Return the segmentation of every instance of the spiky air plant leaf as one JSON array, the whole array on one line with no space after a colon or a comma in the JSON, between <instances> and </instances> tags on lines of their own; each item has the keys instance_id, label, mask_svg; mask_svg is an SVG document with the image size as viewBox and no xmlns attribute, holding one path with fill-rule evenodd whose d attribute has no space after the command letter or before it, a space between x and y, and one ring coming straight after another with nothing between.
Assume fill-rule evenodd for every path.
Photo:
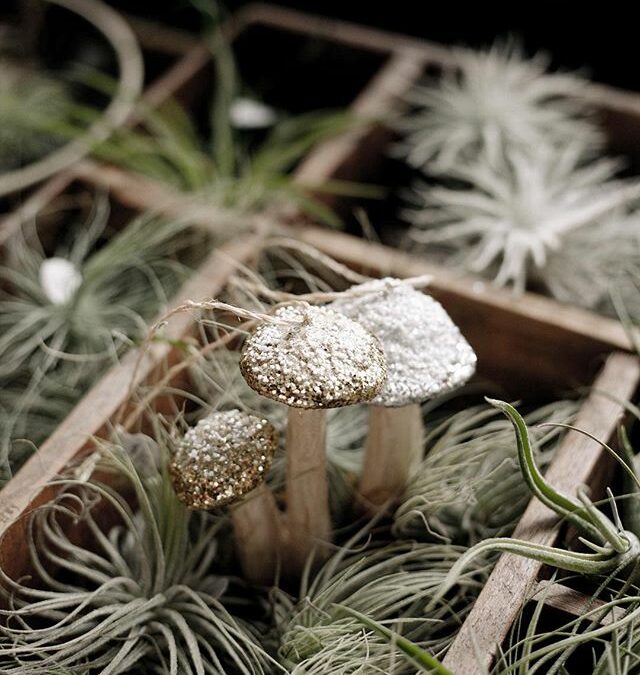
<instances>
[{"instance_id":1,"label":"spiky air plant leaf","mask_svg":"<svg viewBox=\"0 0 640 675\"><path fill-rule=\"evenodd\" d=\"M18 65L7 59L0 58L0 167L4 170L16 167L45 155L57 145L56 136L43 130L48 126L64 119L68 113L70 98L68 90L62 83L51 78Z\"/></svg>"},{"instance_id":2,"label":"spiky air plant leaf","mask_svg":"<svg viewBox=\"0 0 640 675\"><path fill-rule=\"evenodd\" d=\"M107 468L115 471L112 482L129 494L128 498L100 480L59 480L57 497L31 515L26 533L32 566L41 581L31 586L27 579L13 580L1 574L9 600L0 631L0 672L24 675L67 672L202 674L206 673L258 675L279 670L259 643L258 622L252 624L237 615L247 616L252 603L238 580L217 573L218 543L225 521L208 514L189 512L176 498L165 469L168 452L165 440L147 446L147 456L135 466L126 448L131 439L123 438L122 443L105 447ZM68 531L71 523L76 534L84 532L84 544ZM254 610L261 612L258 595L253 590ZM115 524L103 531L106 513Z\"/></svg>"},{"instance_id":3,"label":"spiky air plant leaf","mask_svg":"<svg viewBox=\"0 0 640 675\"><path fill-rule=\"evenodd\" d=\"M459 50L454 51L455 69L445 70L435 82L426 82L414 88L407 97L411 110L397 125L404 137L396 149L409 163L430 173L447 174L460 166L481 162L497 167L505 155L515 150L525 151L543 144L559 145L574 144L581 148L581 154L592 154L604 144L603 134L592 121L593 112L583 98L586 81L572 75L548 73L549 60L543 53L526 60L520 47L511 41L503 44L497 43L489 50L482 52Z\"/></svg>"},{"instance_id":4,"label":"spiky air plant leaf","mask_svg":"<svg viewBox=\"0 0 640 675\"><path fill-rule=\"evenodd\" d=\"M18 456L10 458L12 441L21 437L37 444L43 440L103 371L117 360L125 347L146 335L146 321L163 307L185 277L189 266L201 256L196 245L204 241L204 236L188 230L186 223L143 216L134 220L120 232L113 233L108 230L109 208L106 198L98 198L89 223L74 228L56 250L54 257L47 257L34 230L26 228L7 243L5 258L0 267L0 377L3 385L0 397L0 426L2 430L0 466L7 478Z\"/></svg>"},{"instance_id":5,"label":"spiky air plant leaf","mask_svg":"<svg viewBox=\"0 0 640 675\"><path fill-rule=\"evenodd\" d=\"M389 641L389 643L401 652L410 663L418 666L421 671L443 675L452 675L451 671L446 668L436 659L427 652L419 647L409 640L388 629L381 624L358 612L342 605L337 605L337 607L348 615L358 620L361 624Z\"/></svg>"},{"instance_id":6,"label":"spiky air plant leaf","mask_svg":"<svg viewBox=\"0 0 640 675\"><path fill-rule=\"evenodd\" d=\"M456 581L457 577L476 556L496 552L506 552L541 562L554 568L577 573L587 576L606 575L627 577L629 585L637 580L640 569L640 541L634 532L624 528L618 517L614 517L615 522L593 504L583 488L577 489L577 497L563 495L547 482L539 470L533 454L527 425L515 408L509 404L498 400L486 399L489 403L506 415L514 427L518 449L518 458L523 479L535 497L578 530L581 542L588 548L589 552L578 552L506 537L495 537L480 541L466 552L453 566L434 599L441 599ZM613 450L601 442L602 447L616 456ZM623 464L624 468L633 473L627 465Z\"/></svg>"},{"instance_id":7,"label":"spiky air plant leaf","mask_svg":"<svg viewBox=\"0 0 640 675\"><path fill-rule=\"evenodd\" d=\"M464 549L447 545L423 544L400 541L386 544L366 543L355 539L342 546L311 580L304 581L298 602L294 604L285 595L277 594L275 612L280 628L280 657L284 665L293 673L305 674L375 672L401 674L415 673L415 666L405 661L387 641L375 631L364 628L360 622L340 609L340 605L360 613L390 629L436 655L441 653L453 638L474 598L480 589L488 568L480 564L459 579L459 584L452 595L430 612L423 611L436 592L453 561L457 560Z\"/></svg>"},{"instance_id":8,"label":"spiky air plant leaf","mask_svg":"<svg viewBox=\"0 0 640 675\"><path fill-rule=\"evenodd\" d=\"M602 265L595 261L591 268L589 255L575 272L570 263L585 250L580 237L609 239L607 259L612 260L614 247L618 257L618 268L637 267L638 246L632 220L620 221L620 214L626 213L640 195L640 186L636 183L625 183L612 180L617 167L617 161L604 159L582 164L582 148L574 143L559 148L543 145L528 152L508 151L506 165L496 168L486 163L462 165L453 169L449 175L460 183L450 186L415 185L411 205L403 213L412 226L408 234L413 246L419 245L426 254L492 278L499 286L510 285L519 293L528 287L540 287L578 305L593 306L602 300L601 281L597 292L581 295L587 268L602 272ZM576 253L571 253L575 241ZM558 266L564 267L560 276Z\"/></svg>"},{"instance_id":9,"label":"spiky air plant leaf","mask_svg":"<svg viewBox=\"0 0 640 675\"><path fill-rule=\"evenodd\" d=\"M397 536L430 540L434 539L469 545L486 538L510 532L530 499L529 490L522 480L513 443L513 431L509 421L501 418L495 409L484 406L476 406L448 416L429 432L425 440L426 455L406 489L395 512L393 530ZM526 418L529 426L547 422L570 423L579 405L573 401L559 401L533 410ZM544 467L552 456L562 435L561 429L533 429L540 465Z\"/></svg>"}]
</instances>

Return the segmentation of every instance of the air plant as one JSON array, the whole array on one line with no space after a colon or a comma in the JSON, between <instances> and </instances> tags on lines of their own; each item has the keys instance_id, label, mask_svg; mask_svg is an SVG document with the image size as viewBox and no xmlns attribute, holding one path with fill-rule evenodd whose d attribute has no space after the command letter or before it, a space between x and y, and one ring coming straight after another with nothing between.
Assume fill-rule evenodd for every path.
<instances>
[{"instance_id":1,"label":"air plant","mask_svg":"<svg viewBox=\"0 0 640 675\"><path fill-rule=\"evenodd\" d=\"M144 69L142 55L134 34L127 22L115 11L99 0L47 0L48 3L64 7L87 21L103 36L113 49L119 67L119 79L112 89L112 98L102 112L94 113L88 127L84 124L78 127L69 142L27 165L10 169L0 174L0 197L21 190L47 178L69 167L88 154L93 146L109 137L113 130L127 121L133 111L143 85ZM19 128L24 129L24 124L29 124L37 136L43 134L57 138L52 132L54 126L61 120L34 113L21 102L19 107L26 107ZM60 111L53 107L51 112L56 114Z\"/></svg>"},{"instance_id":2,"label":"air plant","mask_svg":"<svg viewBox=\"0 0 640 675\"><path fill-rule=\"evenodd\" d=\"M468 545L510 531L523 511L530 497L527 486L523 483L517 463L517 455L512 442L512 429L507 419L496 419L497 410L484 406L473 406L447 416L433 427L425 438L426 455L414 472L404 490L394 516L393 532L397 537L439 540ZM533 410L524 418L529 426L547 423L570 423L579 405L573 401L558 401ZM537 452L536 457L539 466L546 466L557 446L562 430L558 428L532 429Z\"/></svg>"},{"instance_id":3,"label":"air plant","mask_svg":"<svg viewBox=\"0 0 640 675\"><path fill-rule=\"evenodd\" d=\"M189 195L194 211L203 210L219 212L221 218L232 223L240 217L258 213L270 208L294 205L330 224L337 224L337 217L320 202L309 195L309 188L322 190L341 189L371 195L373 191L361 186L329 182L325 185L304 186L294 181L290 173L298 161L318 142L352 128L356 122L345 112L315 112L278 121L261 142L243 138L248 132L233 126L230 111L226 117L219 116L218 125L227 124L232 141L222 147L208 148L185 111L178 104L167 103L158 111L147 111L143 128L121 129L108 141L94 148L94 156L175 188ZM213 134L221 133L215 128Z\"/></svg>"},{"instance_id":4,"label":"air plant","mask_svg":"<svg viewBox=\"0 0 640 675\"><path fill-rule=\"evenodd\" d=\"M530 673L545 672L580 673L585 672L585 661L590 663L589 671L597 675L630 675L638 670L638 641L637 630L640 617L640 598L637 586L627 585L623 593L605 579L593 594L580 617L570 620L551 631L544 630L540 625L544 612L546 590L542 589L534 600L535 605L529 617L521 616L514 625L505 648L500 655L491 672L495 675L525 672ZM577 664L571 663L575 654Z\"/></svg>"},{"instance_id":5,"label":"air plant","mask_svg":"<svg viewBox=\"0 0 640 675\"><path fill-rule=\"evenodd\" d=\"M608 284L601 279L605 268L597 260L591 265L591 256L583 257L581 266L575 271L571 264L585 249L585 243L607 239L607 263L616 260L618 269L636 268L638 263L638 244L633 219L621 220L620 215L626 213L640 196L640 185L612 180L618 164L611 159L600 159L586 164L582 163L582 150L579 145L565 144L558 148L543 144L526 152L507 148L505 164L497 168L485 163L461 165L451 170L450 177L460 182L455 186L416 184L412 198L413 205L403 212L412 225L408 238L430 255L492 278L498 286L511 285L518 293L529 287L540 287L563 300L590 307L596 306L603 301L603 288L611 285L618 272L609 270ZM585 280L600 273L597 287L583 295Z\"/></svg>"},{"instance_id":6,"label":"air plant","mask_svg":"<svg viewBox=\"0 0 640 675\"><path fill-rule=\"evenodd\" d=\"M56 147L56 138L51 134L36 131L53 123L60 122L67 116L70 99L69 91L63 83L50 77L26 69L3 58L0 62L0 169L7 170L41 157Z\"/></svg>"},{"instance_id":7,"label":"air plant","mask_svg":"<svg viewBox=\"0 0 640 675\"><path fill-rule=\"evenodd\" d=\"M511 553L542 562L558 569L575 572L585 575L625 575L631 584L637 579L640 568L640 541L637 533L624 528L613 501L614 517L613 521L593 504L583 489L578 489L576 498L562 495L546 482L536 465L526 424L515 408L508 403L488 399L488 401L508 417L515 429L518 448L518 457L523 478L533 495L577 529L580 534L580 541L591 551L586 553L567 550L545 545L503 537L485 539L474 546L455 563L442 586L438 597L443 597L462 571L476 556L498 551Z\"/></svg>"},{"instance_id":8,"label":"air plant","mask_svg":"<svg viewBox=\"0 0 640 675\"><path fill-rule=\"evenodd\" d=\"M561 146L572 145L579 147L581 156L591 155L604 145L604 135L592 121L593 112L583 96L587 81L573 75L547 73L549 60L543 53L526 60L520 47L512 41L504 44L497 43L487 51L454 50L455 67L444 71L436 82L426 82L414 88L406 97L412 109L396 124L404 137L396 149L410 164L429 173L447 175L461 166L484 164L497 169L504 157L515 151L526 152L541 145Z\"/></svg>"},{"instance_id":9,"label":"air plant","mask_svg":"<svg viewBox=\"0 0 640 675\"><path fill-rule=\"evenodd\" d=\"M166 470L168 429L156 444L147 444L146 460L135 465L128 455L128 439L103 447L106 468L134 494L134 505L100 480L64 479L57 482L60 491L53 501L32 513L26 533L32 566L40 578L40 585L29 585L26 579L14 580L1 573L10 603L8 609L0 610L6 621L0 627L0 670L5 673L83 672L86 668L112 674L129 672L204 673L234 672L254 675L273 671L275 664L259 643L258 622L251 625L239 615L247 616L247 598L242 596L242 582L215 571L225 521L206 514L189 512L175 496ZM75 531L85 531L93 543L90 549L70 537L67 523L76 523ZM103 533L98 522L98 511L111 513L116 523ZM256 591L255 611L261 613Z\"/></svg>"},{"instance_id":10,"label":"air plant","mask_svg":"<svg viewBox=\"0 0 640 675\"><path fill-rule=\"evenodd\" d=\"M299 601L295 604L282 593L276 595L275 615L280 634L280 659L290 672L310 675L330 672L355 673L364 670L375 672L414 673L416 668L404 662L386 640L368 627L364 628L349 612L357 612L394 630L434 654L443 652L459 628L488 571L486 566L476 561L475 567L459 578L455 593L427 614L424 609L436 593L453 561L457 560L464 549L455 546L398 542L359 544L360 532L332 556L313 578L303 578Z\"/></svg>"},{"instance_id":11,"label":"air plant","mask_svg":"<svg viewBox=\"0 0 640 675\"><path fill-rule=\"evenodd\" d=\"M0 462L5 473L10 475L10 449L12 440L23 437L36 444L43 440L70 409L80 393L88 388L105 368L116 361L123 349L146 334L146 320L162 308L186 275L187 267L198 259L196 243L203 241L203 236L190 234L184 222L140 216L103 244L109 218L109 207L105 198L98 198L88 226L76 227L50 257L45 253L34 230L26 228L7 243L5 259L0 267L0 276L4 282L0 295L0 373L3 384L0 413L2 417L2 444ZM60 386L60 395L45 395Z\"/></svg>"}]
</instances>

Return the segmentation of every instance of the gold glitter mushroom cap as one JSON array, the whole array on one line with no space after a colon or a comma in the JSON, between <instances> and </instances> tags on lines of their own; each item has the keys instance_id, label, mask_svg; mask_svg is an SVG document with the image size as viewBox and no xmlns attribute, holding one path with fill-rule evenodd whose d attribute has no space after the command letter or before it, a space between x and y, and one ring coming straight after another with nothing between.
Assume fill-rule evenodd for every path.
<instances>
[{"instance_id":1,"label":"gold glitter mushroom cap","mask_svg":"<svg viewBox=\"0 0 640 675\"><path fill-rule=\"evenodd\" d=\"M382 389L371 404L389 407L397 407L421 402L462 386L474 374L477 360L476 354L442 306L431 297L399 279L385 278L368 282L353 287L341 298L330 304L331 308L360 323L381 341L387 361L388 376Z\"/></svg>"},{"instance_id":2,"label":"gold glitter mushroom cap","mask_svg":"<svg viewBox=\"0 0 640 675\"><path fill-rule=\"evenodd\" d=\"M245 342L240 362L240 369L249 386L265 397L299 408L336 408L370 400L380 391L386 377L386 361L380 344L376 338L356 322L325 307L310 306L304 302L278 308L273 314L274 321L262 323Z\"/></svg>"},{"instance_id":3,"label":"gold glitter mushroom cap","mask_svg":"<svg viewBox=\"0 0 640 675\"><path fill-rule=\"evenodd\" d=\"M179 499L191 509L205 510L224 506L236 501L259 485L263 480L271 464L278 442L277 432L267 420L236 410L214 412L201 420L185 434L177 447L169 466L169 470L175 491Z\"/></svg>"}]
</instances>

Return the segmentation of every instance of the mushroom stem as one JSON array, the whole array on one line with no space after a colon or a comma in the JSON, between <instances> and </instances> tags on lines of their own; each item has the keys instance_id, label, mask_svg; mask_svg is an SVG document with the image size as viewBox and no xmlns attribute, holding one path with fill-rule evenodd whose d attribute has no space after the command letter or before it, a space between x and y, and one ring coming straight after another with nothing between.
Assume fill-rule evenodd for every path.
<instances>
[{"instance_id":1,"label":"mushroom stem","mask_svg":"<svg viewBox=\"0 0 640 675\"><path fill-rule=\"evenodd\" d=\"M330 540L331 526L326 468L326 411L322 409L293 409L289 409L287 435L287 464L286 479L287 519L289 551L288 561L292 574L298 574L302 571L311 552L320 547L315 553L322 559L326 547L321 544Z\"/></svg>"},{"instance_id":2,"label":"mushroom stem","mask_svg":"<svg viewBox=\"0 0 640 675\"><path fill-rule=\"evenodd\" d=\"M375 510L400 493L405 487L413 469L421 457L424 432L420 405L416 403L396 408L370 405L369 422L369 431L365 448L365 455L363 471L359 487L359 492L363 502L369 510Z\"/></svg>"},{"instance_id":3,"label":"mushroom stem","mask_svg":"<svg viewBox=\"0 0 640 675\"><path fill-rule=\"evenodd\" d=\"M256 488L241 502L231 507L231 513L236 551L244 577L249 581L259 585L269 585L274 583L278 571L280 535L280 513L272 493L264 482Z\"/></svg>"}]
</instances>

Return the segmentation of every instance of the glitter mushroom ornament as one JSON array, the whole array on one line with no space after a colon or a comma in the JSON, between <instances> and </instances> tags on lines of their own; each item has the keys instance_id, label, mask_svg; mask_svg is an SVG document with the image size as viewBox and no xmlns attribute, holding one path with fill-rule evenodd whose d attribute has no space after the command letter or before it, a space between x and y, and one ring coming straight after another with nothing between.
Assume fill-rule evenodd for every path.
<instances>
[{"instance_id":1,"label":"glitter mushroom ornament","mask_svg":"<svg viewBox=\"0 0 640 675\"><path fill-rule=\"evenodd\" d=\"M437 301L400 279L386 278L354 286L331 304L331 308L358 322L381 341L387 362L388 374L383 388L370 403L369 427L359 491L365 505L374 510L402 491L407 483L412 469L422 456L424 433L420 403L460 387L474 374L477 360L475 353L444 309Z\"/></svg>"},{"instance_id":2,"label":"glitter mushroom ornament","mask_svg":"<svg viewBox=\"0 0 640 675\"><path fill-rule=\"evenodd\" d=\"M206 510L229 506L237 554L245 577L255 583L267 584L273 582L277 571L279 549L279 513L273 497L264 480L278 445L278 434L272 425L265 419L235 409L227 411L217 411L208 415L187 431L177 446L169 466L169 471L176 494L187 507L194 510Z\"/></svg>"},{"instance_id":3,"label":"glitter mushroom ornament","mask_svg":"<svg viewBox=\"0 0 640 675\"><path fill-rule=\"evenodd\" d=\"M331 536L331 525L326 468L325 426L327 409L369 401L381 391L386 375L386 361L379 341L359 324L327 308L311 306L303 302L279 307L272 315L272 321L261 323L245 342L240 361L240 369L249 386L262 395L289 406L286 445L287 458L286 481L286 537L283 543L287 551L286 559L290 574L300 574L312 551L319 557L326 553Z\"/></svg>"}]
</instances>

